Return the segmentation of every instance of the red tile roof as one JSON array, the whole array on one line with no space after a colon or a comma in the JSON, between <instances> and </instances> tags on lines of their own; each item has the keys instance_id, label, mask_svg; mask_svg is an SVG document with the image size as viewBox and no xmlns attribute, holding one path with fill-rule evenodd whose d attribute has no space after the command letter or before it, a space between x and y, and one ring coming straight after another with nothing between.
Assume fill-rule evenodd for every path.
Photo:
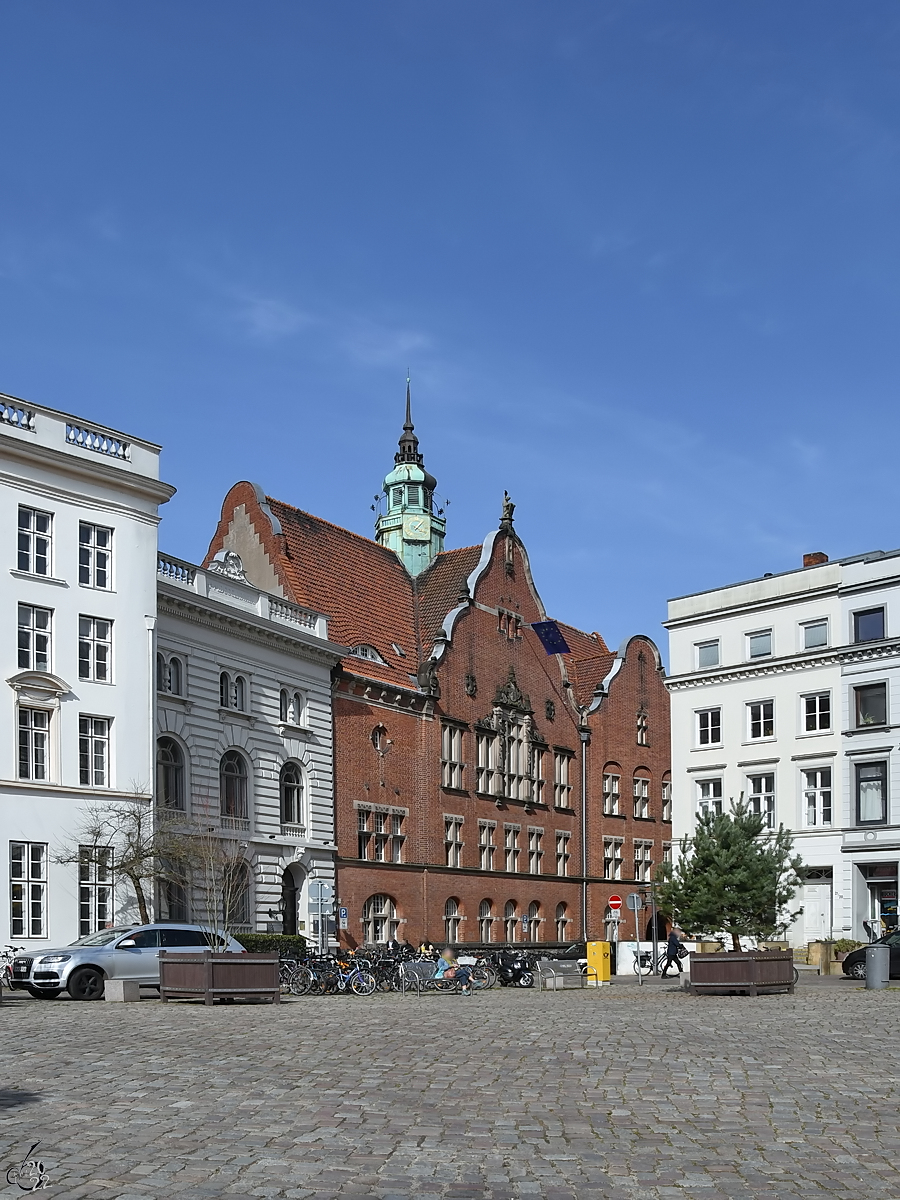
<instances>
[{"instance_id":1,"label":"red tile roof","mask_svg":"<svg viewBox=\"0 0 900 1200\"><path fill-rule=\"evenodd\" d=\"M600 634L596 632L588 634L562 622L557 623L572 653L563 656L568 677L573 686L577 703L583 705L588 703L597 687L607 675L616 657L615 653L609 650Z\"/></svg>"}]
</instances>

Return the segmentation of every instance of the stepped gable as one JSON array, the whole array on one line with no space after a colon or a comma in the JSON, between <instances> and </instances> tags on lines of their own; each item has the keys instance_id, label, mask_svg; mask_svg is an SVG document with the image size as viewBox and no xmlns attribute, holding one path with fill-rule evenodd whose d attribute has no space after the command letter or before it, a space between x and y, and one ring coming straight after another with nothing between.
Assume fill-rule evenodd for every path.
<instances>
[{"instance_id":1,"label":"stepped gable","mask_svg":"<svg viewBox=\"0 0 900 1200\"><path fill-rule=\"evenodd\" d=\"M599 685L608 674L617 655L609 650L600 634L596 632L589 634L562 622L557 623L572 653L563 656L568 677L573 686L573 690L578 704L583 705L588 703Z\"/></svg>"},{"instance_id":2,"label":"stepped gable","mask_svg":"<svg viewBox=\"0 0 900 1200\"><path fill-rule=\"evenodd\" d=\"M418 662L412 581L396 554L373 541L267 496L266 501L281 525L284 539L284 551L278 564L296 602L328 615L330 639L342 645L372 645L386 662L382 664L355 656L342 662L354 673L409 688ZM395 653L392 642L405 651L405 658Z\"/></svg>"},{"instance_id":3,"label":"stepped gable","mask_svg":"<svg viewBox=\"0 0 900 1200\"><path fill-rule=\"evenodd\" d=\"M446 616L463 602L466 594L466 581L480 561L482 550L480 544L441 552L423 574L417 577L415 583L415 597L419 623L419 633L422 657L426 658L431 654L436 639L442 628Z\"/></svg>"}]
</instances>

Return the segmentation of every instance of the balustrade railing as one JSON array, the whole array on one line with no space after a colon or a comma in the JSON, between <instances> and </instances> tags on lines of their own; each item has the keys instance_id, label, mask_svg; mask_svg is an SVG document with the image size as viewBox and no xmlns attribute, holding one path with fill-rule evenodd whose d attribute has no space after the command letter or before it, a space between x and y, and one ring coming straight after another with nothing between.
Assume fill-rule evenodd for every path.
<instances>
[{"instance_id":1,"label":"balustrade railing","mask_svg":"<svg viewBox=\"0 0 900 1200\"><path fill-rule=\"evenodd\" d=\"M304 628L315 629L317 622L317 614L286 601L270 598L269 605L270 618L294 624Z\"/></svg>"},{"instance_id":2,"label":"balustrade railing","mask_svg":"<svg viewBox=\"0 0 900 1200\"><path fill-rule=\"evenodd\" d=\"M219 821L220 828L240 832L249 832L250 828L250 821L246 818L224 816L220 816Z\"/></svg>"},{"instance_id":3,"label":"balustrade railing","mask_svg":"<svg viewBox=\"0 0 900 1200\"><path fill-rule=\"evenodd\" d=\"M9 403L7 399L0 399L0 421L13 427L34 432L35 428L35 413L31 411Z\"/></svg>"},{"instance_id":4,"label":"balustrade railing","mask_svg":"<svg viewBox=\"0 0 900 1200\"><path fill-rule=\"evenodd\" d=\"M306 827L301 825L289 824L281 824L281 836L285 837L303 839L306 837Z\"/></svg>"},{"instance_id":5,"label":"balustrade railing","mask_svg":"<svg viewBox=\"0 0 900 1200\"><path fill-rule=\"evenodd\" d=\"M66 423L66 440L69 444L107 456L122 460L128 460L130 456L130 448L129 443L122 441L108 433L101 432L82 426Z\"/></svg>"},{"instance_id":6,"label":"balustrade railing","mask_svg":"<svg viewBox=\"0 0 900 1200\"><path fill-rule=\"evenodd\" d=\"M158 558L158 575L175 582L193 586L196 576L196 570L194 566L182 560L159 553Z\"/></svg>"}]
</instances>

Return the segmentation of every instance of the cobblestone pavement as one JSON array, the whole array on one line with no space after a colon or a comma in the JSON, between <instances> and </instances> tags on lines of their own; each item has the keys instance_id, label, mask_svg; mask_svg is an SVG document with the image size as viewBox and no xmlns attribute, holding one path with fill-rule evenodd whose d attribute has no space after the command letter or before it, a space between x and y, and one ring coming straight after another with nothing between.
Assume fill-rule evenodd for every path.
<instances>
[{"instance_id":1,"label":"cobblestone pavement","mask_svg":"<svg viewBox=\"0 0 900 1200\"><path fill-rule=\"evenodd\" d=\"M520 1198L736 1197L900 1197L900 1050L892 1029L900 1016L900 989L868 993L843 979L830 987L800 986L795 996L692 998L676 986L618 987L586 992L495 991L469 999L453 996L301 999L275 1007L43 1002L5 992L2 1005L3 1069L0 1078L0 1196L23 1194L2 1184L5 1168L39 1138L54 1193L69 1200L81 1197L151 1200L162 1197L349 1197Z\"/></svg>"}]
</instances>

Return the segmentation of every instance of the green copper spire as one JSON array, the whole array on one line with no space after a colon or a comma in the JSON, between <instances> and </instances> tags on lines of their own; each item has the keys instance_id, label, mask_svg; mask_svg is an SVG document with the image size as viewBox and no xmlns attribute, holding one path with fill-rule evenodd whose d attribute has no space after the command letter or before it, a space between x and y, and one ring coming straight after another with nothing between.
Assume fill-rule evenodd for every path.
<instances>
[{"instance_id":1,"label":"green copper spire","mask_svg":"<svg viewBox=\"0 0 900 1200\"><path fill-rule=\"evenodd\" d=\"M387 503L386 510L376 521L376 540L396 553L410 574L417 575L426 569L443 548L446 524L444 518L433 511L433 498L437 481L425 468L412 420L410 382L407 378L406 415L393 470L384 478L383 487Z\"/></svg>"}]
</instances>

